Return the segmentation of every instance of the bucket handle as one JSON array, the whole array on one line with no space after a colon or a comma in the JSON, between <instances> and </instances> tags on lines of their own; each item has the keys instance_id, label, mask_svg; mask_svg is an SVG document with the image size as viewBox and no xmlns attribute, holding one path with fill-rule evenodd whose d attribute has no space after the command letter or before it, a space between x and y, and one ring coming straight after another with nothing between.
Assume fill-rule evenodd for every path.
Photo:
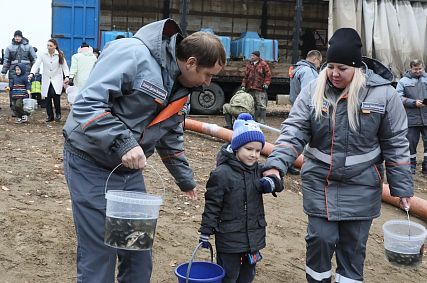
<instances>
[{"instance_id":1,"label":"bucket handle","mask_svg":"<svg viewBox=\"0 0 427 283\"><path fill-rule=\"evenodd\" d=\"M114 172L117 169L124 164L120 163L114 168L112 170L109 174L106 180L105 186L104 189L105 194L107 194L107 189L109 180L111 176ZM150 164L146 164L147 167L147 165L149 166L153 169L158 176L162 184L163 190L163 197L165 196L166 192L165 186L162 178L158 171Z\"/></svg>"},{"instance_id":2,"label":"bucket handle","mask_svg":"<svg viewBox=\"0 0 427 283\"><path fill-rule=\"evenodd\" d=\"M206 243L203 242L200 242L196 247L193 252L188 265L186 275L186 283L188 283L189 278L191 269L191 265L192 265L194 259L197 252L202 246L202 245ZM209 243L211 242L207 242L208 246L210 250L211 258L211 262L213 262L213 249L211 244Z\"/></svg>"}]
</instances>

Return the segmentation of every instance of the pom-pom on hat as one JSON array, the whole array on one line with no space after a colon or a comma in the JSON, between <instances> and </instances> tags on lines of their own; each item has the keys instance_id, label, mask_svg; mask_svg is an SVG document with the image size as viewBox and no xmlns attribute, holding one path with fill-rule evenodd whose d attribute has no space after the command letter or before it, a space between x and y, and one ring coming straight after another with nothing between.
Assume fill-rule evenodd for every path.
<instances>
[{"instance_id":1,"label":"pom-pom on hat","mask_svg":"<svg viewBox=\"0 0 427 283\"><path fill-rule=\"evenodd\" d=\"M231 148L236 152L239 148L248 143L256 141L261 143L263 148L265 143L265 138L263 133L257 123L253 119L251 115L247 113L241 113L237 118L234 123L233 128L233 133L231 143Z\"/></svg>"},{"instance_id":2,"label":"pom-pom on hat","mask_svg":"<svg viewBox=\"0 0 427 283\"><path fill-rule=\"evenodd\" d=\"M327 50L327 63L337 63L359 68L362 66L362 44L361 39L357 31L351 28L341 28L335 31L335 32L329 41L329 47Z\"/></svg>"}]
</instances>

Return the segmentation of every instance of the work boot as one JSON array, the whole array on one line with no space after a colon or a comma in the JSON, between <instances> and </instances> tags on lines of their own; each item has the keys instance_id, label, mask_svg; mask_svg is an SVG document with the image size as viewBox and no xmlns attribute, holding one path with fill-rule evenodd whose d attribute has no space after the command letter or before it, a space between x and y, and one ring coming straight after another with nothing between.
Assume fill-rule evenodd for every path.
<instances>
[{"instance_id":1,"label":"work boot","mask_svg":"<svg viewBox=\"0 0 427 283\"><path fill-rule=\"evenodd\" d=\"M226 124L224 127L224 128L232 130L233 129L232 116L231 114L225 114L224 117Z\"/></svg>"}]
</instances>

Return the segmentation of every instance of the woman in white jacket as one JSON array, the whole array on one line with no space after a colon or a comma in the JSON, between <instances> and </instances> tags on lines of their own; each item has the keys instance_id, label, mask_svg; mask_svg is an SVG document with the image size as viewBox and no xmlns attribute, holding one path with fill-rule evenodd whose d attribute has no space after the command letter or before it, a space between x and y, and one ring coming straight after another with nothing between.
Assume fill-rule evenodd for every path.
<instances>
[{"instance_id":1,"label":"woman in white jacket","mask_svg":"<svg viewBox=\"0 0 427 283\"><path fill-rule=\"evenodd\" d=\"M46 98L46 107L47 115L46 122L57 121L61 120L60 97L64 84L68 84L69 70L64 54L59 48L56 39L49 39L47 45L47 51L37 58L36 63L32 66L29 78L30 79L38 72L41 64L43 64L42 85L41 94L43 98ZM54 116L52 104L52 99L53 99L55 110L55 118Z\"/></svg>"}]
</instances>

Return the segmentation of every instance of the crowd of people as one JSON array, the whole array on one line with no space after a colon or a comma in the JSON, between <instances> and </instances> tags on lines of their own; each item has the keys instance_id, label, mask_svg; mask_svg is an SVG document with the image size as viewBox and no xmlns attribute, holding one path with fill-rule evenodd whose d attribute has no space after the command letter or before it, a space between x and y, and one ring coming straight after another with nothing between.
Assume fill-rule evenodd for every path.
<instances>
[{"instance_id":1,"label":"crowd of people","mask_svg":"<svg viewBox=\"0 0 427 283\"><path fill-rule=\"evenodd\" d=\"M424 142L424 159L421 172L427 176L427 76L422 62L416 59L411 62L410 69L398 83L397 90L393 88L387 68L377 65L373 67L362 58L362 44L359 34L352 28L337 29L330 40L324 67L321 71L322 55L318 50L307 51L306 58L296 64L291 77L291 95L292 107L288 118L284 121L273 151L264 164L258 162L266 140L260 126L266 122L267 92L271 79L271 70L258 51L253 52L239 91L223 109L227 127L233 130L231 142L221 147L213 170L206 185L205 202L198 241L206 248L211 237L215 237L217 263L225 269L224 283L254 281L256 264L262 259L260 251L266 246L266 217L263 205L263 194L279 194L285 187L284 176L292 170L293 162L304 152L304 166L301 172L304 211L308 216L305 269L307 282L332 282L332 256L336 257L335 282L362 282L367 242L372 221L380 215L383 178L386 171L391 194L400 198L402 208L409 209L413 190L412 174L416 169L416 148L421 134ZM137 252L113 248L104 244L106 205L104 185L108 177L110 189L145 192L143 170L155 150L181 190L190 199L197 200L196 181L184 153L183 124L190 94L195 88L210 84L211 80L226 64L225 50L216 36L199 31L184 38L175 20L167 19L143 26L132 38L125 38L111 42L98 59L93 54L93 49L84 42L73 57L70 70L56 40L48 39L46 51L37 56L20 31L16 31L12 43L7 49L2 74L9 72L11 107L20 122L28 119L22 109L22 99L29 97L32 80L42 64L41 96L46 98L47 122L62 120L59 98L64 86L75 86L80 90L64 126L64 173L70 193L77 240L77 282L115 282L116 262L119 282L150 282L152 267L152 254L150 250Z\"/></svg>"},{"instance_id":2,"label":"crowd of people","mask_svg":"<svg viewBox=\"0 0 427 283\"><path fill-rule=\"evenodd\" d=\"M83 42L77 53L72 57L71 68L71 74L63 52L59 47L58 42L52 38L47 41L47 49L41 52L37 55L37 48L31 46L28 39L23 36L22 31L18 30L14 34L11 44L5 48L3 67L1 71L1 75L4 79L7 73L9 81L9 86L5 89L9 94L10 108L12 117L16 117L16 123L23 123L28 122L29 111L24 111L24 99L32 98L37 100L37 104L42 108L46 108L46 122L59 121L62 119L60 97L66 87L71 86L75 80L77 87L82 88L99 54L99 51L92 49L87 43Z\"/></svg>"}]
</instances>

